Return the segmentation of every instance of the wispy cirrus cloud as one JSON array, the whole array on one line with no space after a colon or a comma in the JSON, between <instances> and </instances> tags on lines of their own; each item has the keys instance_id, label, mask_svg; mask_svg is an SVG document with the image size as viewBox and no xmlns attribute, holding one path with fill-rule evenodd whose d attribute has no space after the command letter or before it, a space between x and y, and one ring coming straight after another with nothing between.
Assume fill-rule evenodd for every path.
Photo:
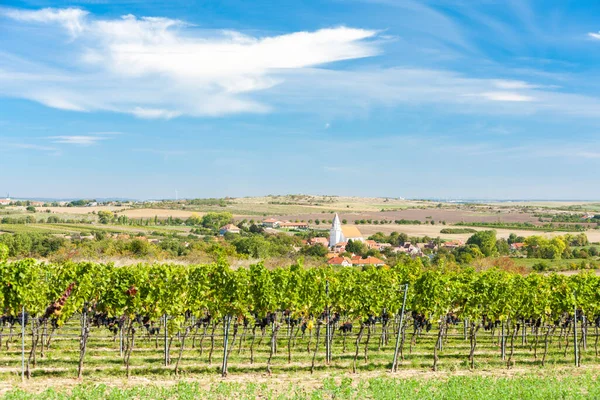
<instances>
[{"instance_id":1,"label":"wispy cirrus cloud","mask_svg":"<svg viewBox=\"0 0 600 400\"><path fill-rule=\"evenodd\" d=\"M58 136L52 136L47 138L53 142L59 144L66 144L84 146L89 146L94 145L103 140L108 139L105 137L95 136L77 135L69 136L63 135Z\"/></svg>"},{"instance_id":2,"label":"wispy cirrus cloud","mask_svg":"<svg viewBox=\"0 0 600 400\"><path fill-rule=\"evenodd\" d=\"M121 135L121 132L94 132L89 134L83 135L64 135L50 136L46 138L56 144L64 144L82 146L90 146L95 145L102 141L107 140L116 135Z\"/></svg>"},{"instance_id":3,"label":"wispy cirrus cloud","mask_svg":"<svg viewBox=\"0 0 600 400\"><path fill-rule=\"evenodd\" d=\"M82 33L85 27L85 20L89 12L77 8L57 9L49 8L45 8L40 10L0 9L1 12L8 17L18 21L44 23L55 23L64 27L72 37L76 37Z\"/></svg>"},{"instance_id":4,"label":"wispy cirrus cloud","mask_svg":"<svg viewBox=\"0 0 600 400\"><path fill-rule=\"evenodd\" d=\"M243 113L266 113L275 111L352 114L376 106L435 106L464 113L504 113L517 115L545 112L585 116L596 119L600 113L600 99L589 95L579 95L551 85L497 76L476 77L446 69L398 66L379 67L373 64L361 69L334 69L332 62L372 57L382 53L384 39L377 29L358 29L345 26L275 35L253 36L230 30L205 30L175 19L126 15L120 18L101 18L80 9L58 9L24 10L0 8L0 17L18 24L36 24L49 31L66 33L70 40L59 45L60 59L70 62L49 64L37 58L35 49L26 57L4 52L0 58L0 95L29 99L53 108L81 112L105 111L129 114L142 119L170 119L182 116L219 116ZM451 32L447 43L471 54L477 53L461 28L440 11L415 1L374 0L379 4L393 4L425 20L437 21L445 27L437 36ZM78 138L81 144L92 139Z\"/></svg>"},{"instance_id":5,"label":"wispy cirrus cloud","mask_svg":"<svg viewBox=\"0 0 600 400\"><path fill-rule=\"evenodd\" d=\"M127 113L143 118L171 118L183 115L197 116L270 111L269 105L252 99L250 94L268 89L280 83L272 74L280 70L296 70L339 61L373 56L380 53L376 31L342 26L317 30L260 37L250 36L237 31L192 29L183 21L166 18L125 16L115 19L97 18L83 10L70 8L36 10L0 9L0 17L24 24L39 24L41 29L65 30L72 40L59 46L66 59L76 60L75 64L67 64L51 68L35 60L12 57L0 62L0 94L25 98L56 108L74 111L93 111L102 110Z\"/></svg>"},{"instance_id":6,"label":"wispy cirrus cloud","mask_svg":"<svg viewBox=\"0 0 600 400\"><path fill-rule=\"evenodd\" d=\"M600 32L596 33L597 32L591 32L587 34L589 35L588 36L594 39L596 39L600 40Z\"/></svg>"}]
</instances>

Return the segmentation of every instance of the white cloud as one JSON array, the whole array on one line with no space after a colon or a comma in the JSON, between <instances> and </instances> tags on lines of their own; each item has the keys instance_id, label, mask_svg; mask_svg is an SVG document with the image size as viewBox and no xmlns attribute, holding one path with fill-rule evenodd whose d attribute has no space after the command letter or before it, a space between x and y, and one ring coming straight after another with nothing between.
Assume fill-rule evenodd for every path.
<instances>
[{"instance_id":1,"label":"white cloud","mask_svg":"<svg viewBox=\"0 0 600 400\"><path fill-rule=\"evenodd\" d=\"M482 93L483 97L493 101L516 102L528 102L536 100L533 97L513 92L508 92L504 91L502 92L486 92Z\"/></svg>"},{"instance_id":2,"label":"white cloud","mask_svg":"<svg viewBox=\"0 0 600 400\"><path fill-rule=\"evenodd\" d=\"M62 144L67 144L83 146L88 146L96 144L100 141L106 139L105 137L97 136L80 135L68 136L64 136L52 136L48 138L55 143Z\"/></svg>"},{"instance_id":3,"label":"white cloud","mask_svg":"<svg viewBox=\"0 0 600 400\"><path fill-rule=\"evenodd\" d=\"M0 12L8 17L18 21L28 22L49 23L56 23L63 26L73 38L82 33L84 29L85 19L89 12L76 8L60 9L46 8L44 9L38 10L0 9Z\"/></svg>"},{"instance_id":4,"label":"white cloud","mask_svg":"<svg viewBox=\"0 0 600 400\"><path fill-rule=\"evenodd\" d=\"M0 9L0 15L25 23L53 23L65 29L74 39L60 47L64 64L61 68L53 68L12 57L0 62L0 93L34 100L51 107L75 111L103 110L128 113L143 118L172 118L181 115L218 115L246 112L268 112L270 106L250 98L251 94L271 88L283 82L273 75L280 70L296 70L339 61L373 56L379 53L376 31L343 27L328 28L310 32L297 32L274 36L256 37L233 31L220 31L192 29L182 21L165 18L125 16L115 19L96 18L79 9L46 9L35 11Z\"/></svg>"},{"instance_id":5,"label":"white cloud","mask_svg":"<svg viewBox=\"0 0 600 400\"><path fill-rule=\"evenodd\" d=\"M138 117L151 119L154 118L160 118L169 119L181 115L181 113L176 111L171 111L160 109L152 109L139 107L136 107L132 110L132 114Z\"/></svg>"},{"instance_id":6,"label":"white cloud","mask_svg":"<svg viewBox=\"0 0 600 400\"><path fill-rule=\"evenodd\" d=\"M82 146L90 146L95 145L102 141L110 139L117 135L121 135L121 132L93 132L88 134L82 135L64 135L50 136L46 138L54 143L58 144L62 144Z\"/></svg>"},{"instance_id":7,"label":"white cloud","mask_svg":"<svg viewBox=\"0 0 600 400\"><path fill-rule=\"evenodd\" d=\"M527 82L522 81L508 80L493 80L492 82L497 88L502 89L512 90L527 89L534 89L540 87L537 85L533 85Z\"/></svg>"},{"instance_id":8,"label":"white cloud","mask_svg":"<svg viewBox=\"0 0 600 400\"><path fill-rule=\"evenodd\" d=\"M554 115L571 115L597 119L600 114L600 98L558 91L552 86L541 86L528 83L521 85L531 87L518 90L498 90L497 79L473 78L456 72L430 69L398 68L377 68L339 71L314 68L283 74L284 83L269 90L269 98L276 108L288 111L317 113L325 118L332 118L337 116L354 117L361 114L365 115L376 107L426 107L431 112L474 114L516 115L520 116L538 113L550 113Z\"/></svg>"},{"instance_id":9,"label":"white cloud","mask_svg":"<svg viewBox=\"0 0 600 400\"><path fill-rule=\"evenodd\" d=\"M445 110L457 112L527 114L535 112L547 112L597 117L600 113L600 102L597 98L557 91L555 87L499 77L477 78L446 70L393 67L334 70L323 66L337 61L369 57L381 53L379 31L342 27L259 37L233 31L203 30L174 19L127 16L114 19L101 19L77 9L26 11L0 8L0 15L24 23L52 23L45 29L65 29L74 39L59 45L51 67L39 60L38 47L30 46L26 37L18 39L24 54L31 54L25 59L0 51L0 95L29 99L54 108L81 112L104 111L130 114L140 118L170 119L180 116L218 116L243 113L265 113L278 110L327 114L326 119L338 114L352 115L375 106L424 106L439 105Z\"/></svg>"},{"instance_id":10,"label":"white cloud","mask_svg":"<svg viewBox=\"0 0 600 400\"><path fill-rule=\"evenodd\" d=\"M600 32L596 33L591 32L587 34L589 35L587 36L589 36L595 39L599 39L600 41Z\"/></svg>"}]
</instances>

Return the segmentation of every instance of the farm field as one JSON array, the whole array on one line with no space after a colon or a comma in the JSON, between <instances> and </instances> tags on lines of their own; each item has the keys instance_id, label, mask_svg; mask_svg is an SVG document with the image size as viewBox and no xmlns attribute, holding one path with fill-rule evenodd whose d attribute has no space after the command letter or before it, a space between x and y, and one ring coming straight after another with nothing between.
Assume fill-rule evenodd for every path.
<instances>
[{"instance_id":1,"label":"farm field","mask_svg":"<svg viewBox=\"0 0 600 400\"><path fill-rule=\"evenodd\" d=\"M368 236L378 232L382 232L388 234L392 232L399 232L408 234L410 236L428 236L434 238L439 236L443 239L454 240L460 240L465 241L473 234L444 234L439 231L449 226L441 225L428 225L424 224L418 225L397 225L393 224L385 225L362 225L356 225L363 235ZM479 231L483 231L492 229L497 232L497 237L507 239L511 233L521 236L525 236L540 235L546 237L560 236L570 232L557 231L551 232L517 229L503 229L476 227L468 227ZM590 242L600 242L600 230L593 229L584 231ZM576 234L581 233L573 231L572 234Z\"/></svg>"}]
</instances>

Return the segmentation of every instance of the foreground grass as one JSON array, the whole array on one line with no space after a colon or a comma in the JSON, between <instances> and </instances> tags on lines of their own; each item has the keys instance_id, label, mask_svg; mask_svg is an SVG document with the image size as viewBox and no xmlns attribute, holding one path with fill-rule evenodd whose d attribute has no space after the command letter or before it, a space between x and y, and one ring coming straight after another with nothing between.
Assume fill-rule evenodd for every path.
<instances>
[{"instance_id":1,"label":"foreground grass","mask_svg":"<svg viewBox=\"0 0 600 400\"><path fill-rule=\"evenodd\" d=\"M197 382L180 382L171 386L144 385L126 388L112 387L102 384L82 384L68 390L50 388L40 393L30 393L21 389L12 390L4 395L3 399L178 399L228 399L232 398L247 399L259 398L274 399L426 399L504 399L508 398L529 399L569 399L600 398L600 386L597 377L589 373L577 376L526 376L503 378L488 376L453 376L446 379L430 379L416 378L402 379L387 377L354 380L347 377L339 379L326 378L316 388L307 388L297 383L282 386L274 383L244 383L222 382L204 386Z\"/></svg>"}]
</instances>

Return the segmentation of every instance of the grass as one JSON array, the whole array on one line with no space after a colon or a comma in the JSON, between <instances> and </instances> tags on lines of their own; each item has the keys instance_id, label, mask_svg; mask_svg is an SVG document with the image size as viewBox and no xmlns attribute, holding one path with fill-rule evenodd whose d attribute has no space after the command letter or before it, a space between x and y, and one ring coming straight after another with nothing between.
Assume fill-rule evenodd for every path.
<instances>
[{"instance_id":1,"label":"grass","mask_svg":"<svg viewBox=\"0 0 600 400\"><path fill-rule=\"evenodd\" d=\"M183 226L153 226L121 225L100 225L59 223L51 224L35 224L0 224L0 232L17 233L32 233L55 234L64 234L81 233L90 234L94 232L117 233L138 234L136 233L150 234L153 232L159 232L167 234L175 233L176 234L189 234L190 228Z\"/></svg>"},{"instance_id":2,"label":"grass","mask_svg":"<svg viewBox=\"0 0 600 400\"><path fill-rule=\"evenodd\" d=\"M582 261L588 264L592 262L598 264L598 258L578 259L564 259L556 260L536 258L510 258L518 266L525 266L530 270L534 264L543 263L549 265L549 271L560 271L579 270L581 265Z\"/></svg>"},{"instance_id":3,"label":"grass","mask_svg":"<svg viewBox=\"0 0 600 400\"><path fill-rule=\"evenodd\" d=\"M102 384L80 384L69 390L49 388L40 393L31 393L22 389L11 390L2 397L7 400L44 399L182 399L253 399L257 398L270 399L393 399L499 399L516 398L525 400L542 399L583 399L600 397L600 386L595 375L589 373L581 375L554 377L550 376L528 375L508 378L484 376L453 376L446 379L436 379L380 377L367 379L345 378L324 378L315 388L308 388L299 383L284 385L273 383L252 383L220 382L205 386L198 382L181 381L168 386L151 384L121 388Z\"/></svg>"}]
</instances>

